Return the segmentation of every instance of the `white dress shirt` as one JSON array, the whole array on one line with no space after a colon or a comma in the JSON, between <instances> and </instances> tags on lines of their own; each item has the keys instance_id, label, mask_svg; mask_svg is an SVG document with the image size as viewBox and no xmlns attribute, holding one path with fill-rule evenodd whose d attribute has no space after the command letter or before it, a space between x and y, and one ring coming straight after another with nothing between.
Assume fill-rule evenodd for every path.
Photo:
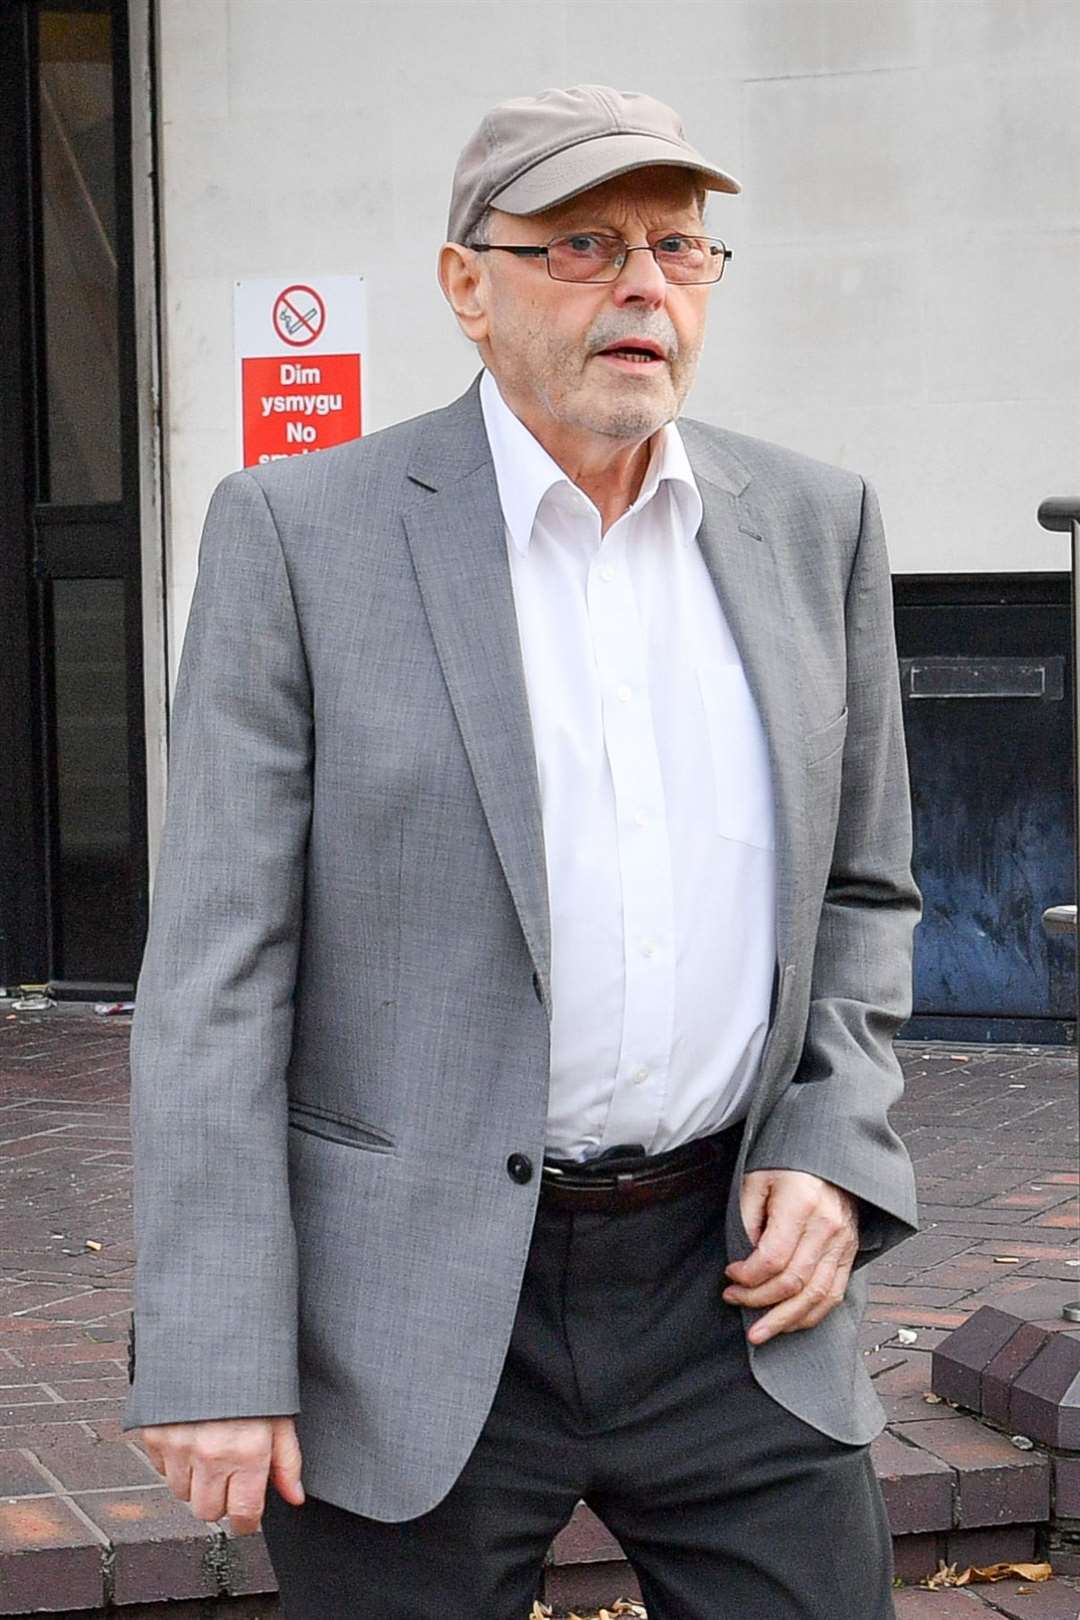
<instances>
[{"instance_id":1,"label":"white dress shirt","mask_svg":"<svg viewBox=\"0 0 1080 1620\"><path fill-rule=\"evenodd\" d=\"M773 799L765 733L738 652L696 539L703 507L681 437L673 422L659 431L637 501L601 536L601 514L506 405L491 374L484 371L479 392L506 528L509 561L539 778L551 924L551 1068L546 1151L580 1161L618 1143L639 1143L655 1154L721 1129L746 1114L766 1033L776 956Z\"/></svg>"}]
</instances>

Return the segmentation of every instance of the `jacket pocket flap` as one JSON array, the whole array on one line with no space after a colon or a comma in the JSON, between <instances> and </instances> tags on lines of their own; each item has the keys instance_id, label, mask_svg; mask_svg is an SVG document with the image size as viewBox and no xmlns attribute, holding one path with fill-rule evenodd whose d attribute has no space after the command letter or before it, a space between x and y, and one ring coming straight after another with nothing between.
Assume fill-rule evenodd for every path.
<instances>
[{"instance_id":1,"label":"jacket pocket flap","mask_svg":"<svg viewBox=\"0 0 1080 1620\"><path fill-rule=\"evenodd\" d=\"M814 765L830 757L843 744L848 724L849 710L846 705L841 712L823 727L818 728L805 734L804 738L805 758L808 765Z\"/></svg>"},{"instance_id":2,"label":"jacket pocket flap","mask_svg":"<svg viewBox=\"0 0 1080 1620\"><path fill-rule=\"evenodd\" d=\"M287 1106L289 1124L299 1130L331 1140L376 1151L393 1152L395 1148L394 1139L382 1129L320 1105L290 1099Z\"/></svg>"}]
</instances>

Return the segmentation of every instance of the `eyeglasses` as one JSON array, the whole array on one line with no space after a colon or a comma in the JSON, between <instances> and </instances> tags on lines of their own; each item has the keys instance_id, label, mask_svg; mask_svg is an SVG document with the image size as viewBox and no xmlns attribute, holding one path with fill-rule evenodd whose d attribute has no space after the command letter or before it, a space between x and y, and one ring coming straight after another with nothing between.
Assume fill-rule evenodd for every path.
<instances>
[{"instance_id":1,"label":"eyeglasses","mask_svg":"<svg viewBox=\"0 0 1080 1620\"><path fill-rule=\"evenodd\" d=\"M584 283L602 283L616 280L631 252L651 251L667 282L685 285L719 282L732 251L719 239L668 231L649 232L645 244L630 247L622 237L605 232L585 231L560 236L543 245L515 245L475 242L465 244L476 252L504 251L523 257L545 258L549 276L558 281Z\"/></svg>"}]
</instances>

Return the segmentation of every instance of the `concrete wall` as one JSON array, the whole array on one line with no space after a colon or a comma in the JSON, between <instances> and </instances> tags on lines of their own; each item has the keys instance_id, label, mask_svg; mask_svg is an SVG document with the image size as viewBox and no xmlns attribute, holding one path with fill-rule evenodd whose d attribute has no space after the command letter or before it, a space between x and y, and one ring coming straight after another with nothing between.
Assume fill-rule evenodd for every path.
<instances>
[{"instance_id":1,"label":"concrete wall","mask_svg":"<svg viewBox=\"0 0 1080 1620\"><path fill-rule=\"evenodd\" d=\"M706 0L702 3L361 3L345 0L158 0L167 559L173 671L190 600L200 525L213 484L236 464L231 282L241 276L362 272L367 284L371 352L366 356L365 424L368 431L446 401L467 386L476 365L434 282L452 167L459 148L492 102L554 84L601 82L648 90L679 108L691 139L744 182L743 195L713 199L709 222L736 250L724 284L715 290L711 334L690 411L847 465L872 478L882 496L894 572L1003 571L1068 567L1066 537L1045 535L1034 519L1039 499L1079 485L1080 363L1080 5L1074 0Z\"/></svg>"}]
</instances>

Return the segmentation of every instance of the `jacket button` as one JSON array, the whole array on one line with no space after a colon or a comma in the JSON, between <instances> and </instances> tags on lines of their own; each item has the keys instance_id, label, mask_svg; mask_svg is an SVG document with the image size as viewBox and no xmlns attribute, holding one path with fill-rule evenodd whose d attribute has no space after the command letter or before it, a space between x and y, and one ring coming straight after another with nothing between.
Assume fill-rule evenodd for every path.
<instances>
[{"instance_id":1,"label":"jacket button","mask_svg":"<svg viewBox=\"0 0 1080 1620\"><path fill-rule=\"evenodd\" d=\"M520 1153L514 1153L509 1156L506 1168L511 1179L520 1184L524 1184L530 1181L533 1175L533 1164L529 1157Z\"/></svg>"},{"instance_id":2,"label":"jacket button","mask_svg":"<svg viewBox=\"0 0 1080 1620\"><path fill-rule=\"evenodd\" d=\"M542 1003L543 998L540 980L538 972L534 970L532 977L532 984L537 1000Z\"/></svg>"}]
</instances>

